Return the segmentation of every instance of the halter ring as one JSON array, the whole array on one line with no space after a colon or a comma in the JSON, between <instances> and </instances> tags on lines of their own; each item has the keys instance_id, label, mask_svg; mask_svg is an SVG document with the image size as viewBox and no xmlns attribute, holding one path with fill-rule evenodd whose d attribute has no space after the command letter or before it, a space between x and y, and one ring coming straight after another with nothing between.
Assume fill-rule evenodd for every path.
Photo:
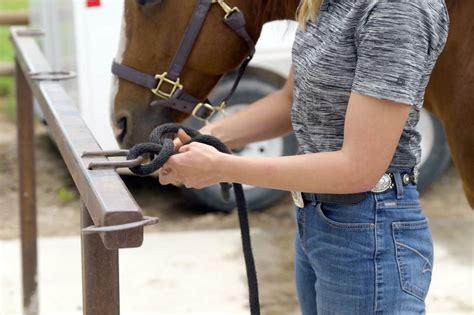
<instances>
[{"instance_id":1,"label":"halter ring","mask_svg":"<svg viewBox=\"0 0 474 315\"><path fill-rule=\"evenodd\" d=\"M161 98L166 99L170 99L177 90L182 90L183 86L180 82L180 78L177 78L176 81L171 80L167 78L167 72L163 72L165 73L155 75L155 79L157 79L158 80L156 88L150 90L153 92L153 93ZM166 83L171 85L172 87L170 92L168 93L161 90L162 86Z\"/></svg>"}]
</instances>

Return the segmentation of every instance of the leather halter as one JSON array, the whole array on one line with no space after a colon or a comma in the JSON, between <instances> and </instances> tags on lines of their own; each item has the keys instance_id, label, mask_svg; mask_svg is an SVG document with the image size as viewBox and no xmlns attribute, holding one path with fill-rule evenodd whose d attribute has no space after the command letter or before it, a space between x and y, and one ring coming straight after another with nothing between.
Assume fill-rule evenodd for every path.
<instances>
[{"instance_id":1,"label":"leather halter","mask_svg":"<svg viewBox=\"0 0 474 315\"><path fill-rule=\"evenodd\" d=\"M172 61L168 71L154 76L137 70L114 61L112 67L112 73L118 77L151 90L150 91L162 99L151 103L150 106L161 105L166 106L176 110L190 114L199 120L207 122L215 113L223 110L227 103L234 93L245 71L255 52L255 43L249 35L246 29L246 22L243 13L236 7L231 7L222 0L198 0L198 3L181 41L178 49ZM202 101L186 92L180 80L180 76L199 34L203 24L212 4L217 4L222 8L225 13L223 20L224 23L244 40L250 50L250 54L241 65L234 83L227 96L222 100L218 106L214 106L207 101ZM164 87L168 87L167 91L164 91Z\"/></svg>"}]
</instances>

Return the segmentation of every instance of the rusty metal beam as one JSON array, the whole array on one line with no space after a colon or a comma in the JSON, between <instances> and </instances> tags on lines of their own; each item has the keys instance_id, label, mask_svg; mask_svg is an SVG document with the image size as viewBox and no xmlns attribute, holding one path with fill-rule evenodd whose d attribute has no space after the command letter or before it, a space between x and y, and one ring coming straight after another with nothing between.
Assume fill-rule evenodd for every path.
<instances>
[{"instance_id":1,"label":"rusty metal beam","mask_svg":"<svg viewBox=\"0 0 474 315\"><path fill-rule=\"evenodd\" d=\"M120 311L119 294L119 259L118 250L109 250L104 247L98 234L89 234L87 235L81 234L82 262L82 276L83 298L83 315L94 315L98 314L105 315L119 315ZM84 228L92 224L92 220L87 209L81 200L81 228Z\"/></svg>"},{"instance_id":2,"label":"rusty metal beam","mask_svg":"<svg viewBox=\"0 0 474 315\"><path fill-rule=\"evenodd\" d=\"M0 12L0 26L21 25L25 25L29 24L29 17L28 12L24 11L19 11L21 12Z\"/></svg>"},{"instance_id":3,"label":"rusty metal beam","mask_svg":"<svg viewBox=\"0 0 474 315\"><path fill-rule=\"evenodd\" d=\"M40 106L46 120L49 132L56 144L66 164L95 225L100 226L110 226L142 221L143 217L140 209L123 182L116 172L112 170L88 170L89 162L107 161L106 157L81 157L84 151L97 151L101 149L94 137L86 125L73 101L67 94L60 83L56 81L35 80L27 76L26 80ZM24 27L12 27L11 32L12 41L21 70L25 73L40 73L52 71L49 65L33 37L27 35ZM128 248L141 246L143 239L143 227L122 231L102 233L99 234L106 248L111 249Z\"/></svg>"},{"instance_id":4,"label":"rusty metal beam","mask_svg":"<svg viewBox=\"0 0 474 315\"><path fill-rule=\"evenodd\" d=\"M19 202L20 218L21 240L22 266L23 304L23 313L26 315L38 315L37 277L37 231L36 208L36 190L35 167L34 144L33 100L31 91L26 79L17 62L16 67L17 122L18 150L19 188Z\"/></svg>"}]
</instances>

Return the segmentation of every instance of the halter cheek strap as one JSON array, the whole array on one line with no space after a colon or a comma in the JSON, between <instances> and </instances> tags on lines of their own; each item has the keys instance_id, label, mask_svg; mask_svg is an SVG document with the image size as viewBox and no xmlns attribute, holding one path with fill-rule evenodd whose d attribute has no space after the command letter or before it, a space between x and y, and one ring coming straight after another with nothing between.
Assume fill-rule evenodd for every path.
<instances>
[{"instance_id":1,"label":"halter cheek strap","mask_svg":"<svg viewBox=\"0 0 474 315\"><path fill-rule=\"evenodd\" d=\"M156 95L162 99L152 102L150 106L164 106L193 115L196 118L203 121L207 121L213 114L223 109L236 90L238 85L242 78L245 71L255 52L255 43L248 33L246 27L246 23L244 15L238 8L229 6L222 0L200 0L195 9L168 71L154 76L137 70L114 61L112 67L112 73L122 79L151 90ZM184 67L195 44L204 22L212 4L218 4L224 11L226 15L223 19L224 23L238 35L242 38L249 48L250 54L241 65L233 85L227 96L220 102L219 106L212 106L207 100L202 101L186 92L180 80L180 76Z\"/></svg>"}]
</instances>

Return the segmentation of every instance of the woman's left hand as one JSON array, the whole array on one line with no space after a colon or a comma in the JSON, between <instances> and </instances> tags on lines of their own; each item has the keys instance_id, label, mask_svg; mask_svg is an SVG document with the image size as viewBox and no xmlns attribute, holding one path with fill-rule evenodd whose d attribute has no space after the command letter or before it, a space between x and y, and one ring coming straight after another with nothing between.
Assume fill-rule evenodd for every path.
<instances>
[{"instance_id":1,"label":"woman's left hand","mask_svg":"<svg viewBox=\"0 0 474 315\"><path fill-rule=\"evenodd\" d=\"M217 184L222 180L220 162L224 154L211 146L196 142L181 146L178 150L179 154L172 155L159 171L159 180L162 185L172 184L176 186L184 185L187 188L194 188L199 189ZM190 138L182 129L178 133L178 137L182 143L189 142Z\"/></svg>"}]
</instances>

